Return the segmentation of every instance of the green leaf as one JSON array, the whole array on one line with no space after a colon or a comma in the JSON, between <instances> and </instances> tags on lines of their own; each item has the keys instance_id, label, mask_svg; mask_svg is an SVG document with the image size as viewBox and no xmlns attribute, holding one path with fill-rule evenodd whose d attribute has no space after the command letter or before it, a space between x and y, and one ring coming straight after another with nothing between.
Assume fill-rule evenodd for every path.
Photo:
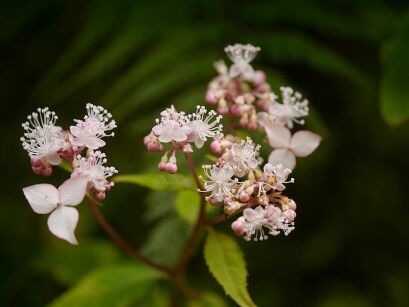
<instances>
[{"instance_id":1,"label":"green leaf","mask_svg":"<svg viewBox=\"0 0 409 307\"><path fill-rule=\"evenodd\" d=\"M176 198L175 203L175 208L177 213L182 219L191 224L195 223L197 219L199 214L200 204L200 197L196 191L187 190L185 191L179 192Z\"/></svg>"},{"instance_id":2,"label":"green leaf","mask_svg":"<svg viewBox=\"0 0 409 307\"><path fill-rule=\"evenodd\" d=\"M154 190L165 191L180 191L184 190L195 189L194 181L189 177L185 175L181 174L155 173L148 173L146 174L138 174L122 175L114 177L114 182L119 183L129 183L147 187Z\"/></svg>"},{"instance_id":3,"label":"green leaf","mask_svg":"<svg viewBox=\"0 0 409 307\"><path fill-rule=\"evenodd\" d=\"M164 276L154 269L138 264L121 264L96 271L87 276L79 283L54 301L51 305L53 307L69 307L73 306L80 307L97 307L132 306L135 301L146 295L156 280Z\"/></svg>"},{"instance_id":4,"label":"green leaf","mask_svg":"<svg viewBox=\"0 0 409 307\"><path fill-rule=\"evenodd\" d=\"M381 82L380 92L381 106L381 113L386 122L392 125L397 125L402 123L409 118L409 63L406 59L409 52L409 16L405 16L401 22L396 33L383 47L383 61L384 73Z\"/></svg>"},{"instance_id":5,"label":"green leaf","mask_svg":"<svg viewBox=\"0 0 409 307\"><path fill-rule=\"evenodd\" d=\"M233 238L225 234L217 232L210 228L204 247L204 254L205 260L210 271L218 282L221 284L225 291L235 302L241 306L256 306L249 294L247 288L247 271L244 257L238 245Z\"/></svg>"},{"instance_id":6,"label":"green leaf","mask_svg":"<svg viewBox=\"0 0 409 307\"><path fill-rule=\"evenodd\" d=\"M207 306L216 307L226 307L228 306L226 302L219 296L214 293L210 292L205 292L200 294L200 296L196 299L188 302L187 307L209 307Z\"/></svg>"},{"instance_id":7,"label":"green leaf","mask_svg":"<svg viewBox=\"0 0 409 307\"><path fill-rule=\"evenodd\" d=\"M62 245L59 244L44 251L33 260L33 266L39 272L51 274L56 280L65 285L71 285L90 272L99 268L117 263L121 260L121 255L113 245L104 241L93 241L89 242L83 242L78 246L71 246L66 244Z\"/></svg>"}]
</instances>

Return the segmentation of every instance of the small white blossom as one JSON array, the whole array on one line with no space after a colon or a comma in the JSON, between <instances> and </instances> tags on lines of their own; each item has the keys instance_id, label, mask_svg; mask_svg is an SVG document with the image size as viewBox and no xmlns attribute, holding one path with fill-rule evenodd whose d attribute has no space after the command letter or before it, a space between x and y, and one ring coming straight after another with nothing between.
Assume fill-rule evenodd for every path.
<instances>
[{"instance_id":1,"label":"small white blossom","mask_svg":"<svg viewBox=\"0 0 409 307\"><path fill-rule=\"evenodd\" d=\"M278 103L272 103L268 110L269 114L279 122L285 125L289 128L293 128L294 123L304 124L304 120L299 119L306 116L309 114L308 99L303 99L301 94L295 91L289 87L282 87L280 88L282 95L282 104Z\"/></svg>"},{"instance_id":2,"label":"small white blossom","mask_svg":"<svg viewBox=\"0 0 409 307\"><path fill-rule=\"evenodd\" d=\"M78 210L74 207L80 204L85 196L87 184L87 178L84 176L80 176L66 180L58 189L49 184L38 184L23 188L23 192L32 209L39 214L46 214L50 213L48 220L48 227L51 233L58 237L67 241L72 244L78 244L77 240L74 233L76 227L79 219L79 215Z\"/></svg>"},{"instance_id":3,"label":"small white blossom","mask_svg":"<svg viewBox=\"0 0 409 307\"><path fill-rule=\"evenodd\" d=\"M254 209L248 208L243 211L243 216L236 221L240 224L241 231L244 235L244 238L248 241L252 239L255 241L268 239L267 233L274 236L278 235L281 231L287 236L294 228L294 223L289 221L283 214L283 212L279 208L272 205L269 205L264 208L261 206L259 206Z\"/></svg>"},{"instance_id":4,"label":"small white blossom","mask_svg":"<svg viewBox=\"0 0 409 307\"><path fill-rule=\"evenodd\" d=\"M292 170L288 168L284 168L282 164L278 164L274 165L267 163L264 167L264 173L268 176L274 176L274 177L276 181L274 185L273 184L273 188L277 190L282 191L285 189L284 183L294 183L294 178L292 178L288 181L286 181L288 177L292 172Z\"/></svg>"},{"instance_id":5,"label":"small white blossom","mask_svg":"<svg viewBox=\"0 0 409 307\"><path fill-rule=\"evenodd\" d=\"M248 173L249 171L257 168L259 164L258 158L260 146L253 143L253 141L248 137L245 142L243 139L240 143L233 144L229 151L226 152L223 157L227 164L229 164L235 168L235 176L241 177Z\"/></svg>"},{"instance_id":6,"label":"small white blossom","mask_svg":"<svg viewBox=\"0 0 409 307\"><path fill-rule=\"evenodd\" d=\"M152 128L152 132L157 136L159 141L163 143L166 143L174 141L178 142L182 142L187 140L188 135L191 131L189 124L189 119L187 115L183 112L177 112L172 104L172 107L165 110L161 112L161 119L156 119L156 125Z\"/></svg>"},{"instance_id":7,"label":"small white blossom","mask_svg":"<svg viewBox=\"0 0 409 307\"><path fill-rule=\"evenodd\" d=\"M208 199L214 197L218 202L223 201L227 197L234 197L235 187L239 181L232 179L236 170L231 166L227 164L225 164L220 167L213 165L203 165L206 176L209 180L204 180L204 192L210 192L210 195L205 198Z\"/></svg>"},{"instance_id":8,"label":"small white blossom","mask_svg":"<svg viewBox=\"0 0 409 307\"><path fill-rule=\"evenodd\" d=\"M113 185L113 183L109 183L107 179L118 172L114 167L107 167L103 165L107 162L106 154L99 152L101 151L97 151L86 157L78 156L79 166L75 168L73 174L72 172L72 177L81 176L87 176L90 187L100 191L104 191L108 188Z\"/></svg>"},{"instance_id":9,"label":"small white blossom","mask_svg":"<svg viewBox=\"0 0 409 307\"><path fill-rule=\"evenodd\" d=\"M229 75L233 78L238 76L242 76L246 79L252 79L254 76L254 69L250 64L260 50L260 47L255 47L249 44L245 45L239 44L230 45L225 48L225 51L229 58L234 64L230 68Z\"/></svg>"},{"instance_id":10,"label":"small white blossom","mask_svg":"<svg viewBox=\"0 0 409 307\"><path fill-rule=\"evenodd\" d=\"M220 123L222 116L216 116L216 112L212 110L207 113L206 107L201 106L197 106L197 110L196 113L191 114L188 116L190 120L189 125L191 131L188 138L188 142L194 142L197 148L201 148L208 137L209 138L213 138L221 133L223 127Z\"/></svg>"},{"instance_id":11,"label":"small white blossom","mask_svg":"<svg viewBox=\"0 0 409 307\"><path fill-rule=\"evenodd\" d=\"M50 164L55 165L59 164L61 160L57 152L64 146L64 141L62 135L62 128L55 125L56 121L58 118L55 112L49 110L49 108L39 108L26 118L29 120L22 124L25 131L24 135L21 139L23 148L26 150L31 158L40 159Z\"/></svg>"},{"instance_id":12,"label":"small white blossom","mask_svg":"<svg viewBox=\"0 0 409 307\"><path fill-rule=\"evenodd\" d=\"M114 136L114 133L112 132L108 134L106 132L112 130L117 127L115 121L111 119L112 116L107 110L100 106L96 106L90 103L86 105L87 113L88 114L84 116L84 120L75 120L76 124L75 126L71 126L70 130L73 136L73 145L80 146L85 146L91 149L97 149L104 146L106 143L100 138L110 136Z\"/></svg>"}]
</instances>

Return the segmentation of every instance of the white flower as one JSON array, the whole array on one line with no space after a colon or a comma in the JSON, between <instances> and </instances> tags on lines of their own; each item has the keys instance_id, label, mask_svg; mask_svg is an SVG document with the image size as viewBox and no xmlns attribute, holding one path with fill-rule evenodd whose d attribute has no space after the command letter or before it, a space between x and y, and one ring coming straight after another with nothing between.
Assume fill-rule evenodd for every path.
<instances>
[{"instance_id":1,"label":"white flower","mask_svg":"<svg viewBox=\"0 0 409 307\"><path fill-rule=\"evenodd\" d=\"M302 95L289 87L282 87L280 88L282 95L282 104L278 103L272 103L268 110L269 114L278 121L285 125L289 128L293 128L293 123L304 124L304 120L300 120L299 118L307 116L309 112L308 100L302 99Z\"/></svg>"},{"instance_id":2,"label":"white flower","mask_svg":"<svg viewBox=\"0 0 409 307\"><path fill-rule=\"evenodd\" d=\"M246 79L252 79L254 76L254 70L250 64L250 63L255 57L260 50L260 47L255 47L249 44L245 45L239 44L230 45L225 48L225 51L230 59L234 64L230 68L229 75L233 78L238 76L242 76Z\"/></svg>"},{"instance_id":3,"label":"white flower","mask_svg":"<svg viewBox=\"0 0 409 307\"><path fill-rule=\"evenodd\" d=\"M259 154L260 145L255 145L251 139L247 137L246 141L242 141L238 143L233 144L229 151L223 156L226 162L235 168L235 175L239 177L243 176L251 170L257 169L259 162L257 158Z\"/></svg>"},{"instance_id":4,"label":"white flower","mask_svg":"<svg viewBox=\"0 0 409 307\"><path fill-rule=\"evenodd\" d=\"M112 130L117 127L115 121L111 119L112 116L107 110L100 106L96 106L90 103L86 104L87 114L88 115L84 116L84 120L75 120L77 126L71 126L70 130L73 136L73 145L80 146L85 146L91 149L97 149L104 146L106 143L100 138L110 136L114 136L114 133L107 134L106 132Z\"/></svg>"},{"instance_id":5,"label":"white flower","mask_svg":"<svg viewBox=\"0 0 409 307\"><path fill-rule=\"evenodd\" d=\"M285 188L284 183L293 183L294 179L292 178L288 181L286 181L288 177L292 172L292 170L288 168L284 168L282 164L278 164L274 165L267 163L264 167L264 173L268 176L274 176L276 180L275 184L273 186L276 190L283 191Z\"/></svg>"},{"instance_id":6,"label":"white flower","mask_svg":"<svg viewBox=\"0 0 409 307\"><path fill-rule=\"evenodd\" d=\"M282 230L285 235L288 235L294 228L294 223L285 218L282 212L279 208L272 205L269 205L264 208L261 206L259 206L254 209L250 208L246 208L243 212L243 216L238 219L238 221L243 230L245 240L250 240L254 238L254 241L269 239L268 238L267 234L270 234L274 236L278 235ZM265 229L268 231L266 235Z\"/></svg>"},{"instance_id":7,"label":"white flower","mask_svg":"<svg viewBox=\"0 0 409 307\"><path fill-rule=\"evenodd\" d=\"M188 137L188 142L194 142L197 148L201 148L208 137L209 138L213 138L221 133L223 127L220 123L222 116L220 115L214 118L217 113L212 110L207 113L206 107L201 106L197 106L197 109L196 113L191 114L188 116L190 120L189 125L191 131Z\"/></svg>"},{"instance_id":8,"label":"white flower","mask_svg":"<svg viewBox=\"0 0 409 307\"><path fill-rule=\"evenodd\" d=\"M103 165L107 162L105 154L98 151L95 152L87 157L78 156L79 166L75 168L73 174L72 172L72 177L81 176L86 176L90 185L89 187L101 191L105 191L107 187L113 186L113 183L109 183L107 179L118 172L114 167L107 167Z\"/></svg>"},{"instance_id":9,"label":"white flower","mask_svg":"<svg viewBox=\"0 0 409 307\"><path fill-rule=\"evenodd\" d=\"M67 241L72 244L78 244L74 232L79 219L78 211L74 207L81 203L86 193L87 179L85 176L79 176L66 180L58 189L49 184L39 184L23 188L23 192L30 205L35 212L39 214L46 214L51 213L48 219L48 227L51 233L58 237Z\"/></svg>"},{"instance_id":10,"label":"white flower","mask_svg":"<svg viewBox=\"0 0 409 307\"><path fill-rule=\"evenodd\" d=\"M161 112L161 119L156 120L157 125L152 128L152 132L157 136L159 141L163 143L173 142L171 141L181 142L186 141L189 133L191 132L191 128L189 126L189 119L184 112L177 112L172 104L172 107L165 110Z\"/></svg>"},{"instance_id":11,"label":"white flower","mask_svg":"<svg viewBox=\"0 0 409 307\"><path fill-rule=\"evenodd\" d=\"M305 130L296 132L292 137L290 130L284 126L277 124L266 126L265 128L270 145L274 148L269 157L268 162L273 165L280 164L285 168L294 169L296 162L296 157L305 157L311 154L319 145L321 141L321 137L317 134Z\"/></svg>"},{"instance_id":12,"label":"white flower","mask_svg":"<svg viewBox=\"0 0 409 307\"><path fill-rule=\"evenodd\" d=\"M23 148L26 150L31 158L41 159L50 164L55 165L59 164L61 160L57 152L64 146L64 141L62 135L62 128L55 125L56 121L58 118L54 112L49 110L49 108L40 108L27 117L28 121L22 124L25 131L24 135L21 139Z\"/></svg>"},{"instance_id":13,"label":"white flower","mask_svg":"<svg viewBox=\"0 0 409 307\"><path fill-rule=\"evenodd\" d=\"M219 201L223 201L225 197L235 197L233 193L238 181L231 178L234 176L235 171L233 167L227 164L222 165L224 166L218 167L214 165L203 165L204 171L209 180L204 180L204 192L210 192L210 195L206 197L208 199L214 197Z\"/></svg>"}]
</instances>

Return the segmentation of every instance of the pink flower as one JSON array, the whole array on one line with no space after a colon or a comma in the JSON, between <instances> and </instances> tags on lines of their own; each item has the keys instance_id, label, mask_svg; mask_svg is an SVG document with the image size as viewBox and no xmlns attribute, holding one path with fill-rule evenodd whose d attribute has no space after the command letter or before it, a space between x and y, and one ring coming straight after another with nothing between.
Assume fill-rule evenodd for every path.
<instances>
[{"instance_id":1,"label":"pink flower","mask_svg":"<svg viewBox=\"0 0 409 307\"><path fill-rule=\"evenodd\" d=\"M58 189L49 184L38 184L23 188L23 192L30 205L35 212L39 214L46 214L51 213L48 219L48 227L51 233L58 237L67 241L72 244L78 244L74 234L75 229L79 219L79 215L77 209L73 208L82 202L86 192L87 184L88 180L86 176L79 176L66 180Z\"/></svg>"},{"instance_id":2,"label":"pink flower","mask_svg":"<svg viewBox=\"0 0 409 307\"><path fill-rule=\"evenodd\" d=\"M173 106L161 112L161 119L156 120L157 125L152 128L152 131L161 143L168 143L173 141L180 142L186 141L189 133L191 132L191 128L189 126L189 119L184 112L177 112Z\"/></svg>"},{"instance_id":3,"label":"pink flower","mask_svg":"<svg viewBox=\"0 0 409 307\"><path fill-rule=\"evenodd\" d=\"M321 141L321 137L318 135L309 131L298 131L292 137L289 129L279 124L273 124L265 128L270 145L276 149L272 151L269 157L268 162L273 165L280 164L285 168L294 169L296 162L296 157L305 157L311 154L319 145Z\"/></svg>"}]
</instances>

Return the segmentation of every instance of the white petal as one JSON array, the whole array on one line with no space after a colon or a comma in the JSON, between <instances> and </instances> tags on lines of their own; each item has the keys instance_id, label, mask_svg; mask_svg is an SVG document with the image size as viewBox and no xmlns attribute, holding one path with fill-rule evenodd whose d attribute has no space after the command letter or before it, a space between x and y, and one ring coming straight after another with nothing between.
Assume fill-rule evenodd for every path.
<instances>
[{"instance_id":1,"label":"white petal","mask_svg":"<svg viewBox=\"0 0 409 307\"><path fill-rule=\"evenodd\" d=\"M299 131L294 134L290 143L290 147L293 152L294 152L296 156L301 157L305 157L311 154L318 146L320 144L321 138L318 134L313 133L309 131Z\"/></svg>"},{"instance_id":2,"label":"white petal","mask_svg":"<svg viewBox=\"0 0 409 307\"><path fill-rule=\"evenodd\" d=\"M83 138L84 144L87 147L91 149L97 149L106 145L106 142L99 138L94 136L88 136L90 137L85 137Z\"/></svg>"},{"instance_id":3,"label":"white petal","mask_svg":"<svg viewBox=\"0 0 409 307\"><path fill-rule=\"evenodd\" d=\"M266 126L265 128L268 138L270 145L274 148L288 148L291 140L291 133L289 129L281 125L277 124L273 124L269 126Z\"/></svg>"},{"instance_id":4,"label":"white petal","mask_svg":"<svg viewBox=\"0 0 409 307\"><path fill-rule=\"evenodd\" d=\"M70 126L70 131L72 135L76 137L80 135L80 129L76 126Z\"/></svg>"},{"instance_id":5,"label":"white petal","mask_svg":"<svg viewBox=\"0 0 409 307\"><path fill-rule=\"evenodd\" d=\"M51 152L53 153L50 153L45 156L45 160L50 164L52 165L56 165L60 164L61 160L60 156L55 152Z\"/></svg>"},{"instance_id":6,"label":"white petal","mask_svg":"<svg viewBox=\"0 0 409 307\"><path fill-rule=\"evenodd\" d=\"M88 176L76 176L67 180L59 187L60 199L61 204L67 206L75 206L81 203L85 195L88 182Z\"/></svg>"},{"instance_id":7,"label":"white petal","mask_svg":"<svg viewBox=\"0 0 409 307\"><path fill-rule=\"evenodd\" d=\"M234 78L240 75L241 73L241 69L239 65L238 64L234 64L230 67L229 74L231 78Z\"/></svg>"},{"instance_id":8,"label":"white petal","mask_svg":"<svg viewBox=\"0 0 409 307\"><path fill-rule=\"evenodd\" d=\"M41 214L45 214L49 213L56 208L59 200L59 193L57 189L53 186L49 184L38 184L23 188L23 192L30 205L35 212Z\"/></svg>"},{"instance_id":9,"label":"white petal","mask_svg":"<svg viewBox=\"0 0 409 307\"><path fill-rule=\"evenodd\" d=\"M296 159L294 154L290 151L286 149L277 149L272 151L269 157L268 162L273 165L282 164L283 168L285 168L294 169L294 168L296 164Z\"/></svg>"},{"instance_id":10,"label":"white petal","mask_svg":"<svg viewBox=\"0 0 409 307\"><path fill-rule=\"evenodd\" d=\"M78 244L77 240L74 233L76 227L79 219L79 214L76 208L61 206L54 210L50 215L48 219L48 226L51 233L58 237L67 241L72 244Z\"/></svg>"}]
</instances>

